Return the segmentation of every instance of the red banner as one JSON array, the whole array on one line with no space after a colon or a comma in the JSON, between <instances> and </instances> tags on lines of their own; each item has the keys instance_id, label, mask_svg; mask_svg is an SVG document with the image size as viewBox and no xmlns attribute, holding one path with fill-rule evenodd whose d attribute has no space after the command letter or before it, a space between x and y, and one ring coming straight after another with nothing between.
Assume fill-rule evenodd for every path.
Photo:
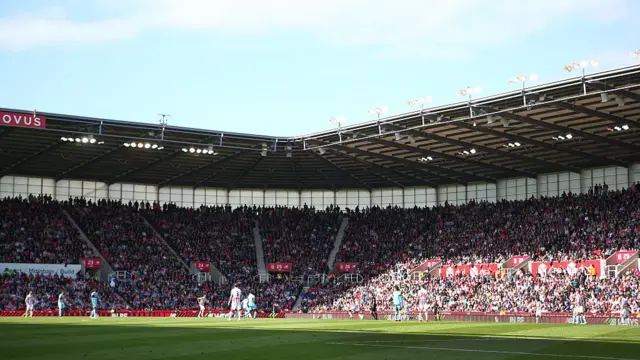
<instances>
[{"instance_id":1,"label":"red banner","mask_svg":"<svg viewBox=\"0 0 640 360\"><path fill-rule=\"evenodd\" d=\"M429 259L424 262L418 266L412 269L412 271L424 272L430 269L434 266L440 263L442 261L439 259Z\"/></svg>"},{"instance_id":2,"label":"red banner","mask_svg":"<svg viewBox=\"0 0 640 360\"><path fill-rule=\"evenodd\" d=\"M615 253L615 260L617 264L621 264L628 260L628 259L636 253L636 251L619 251Z\"/></svg>"},{"instance_id":3,"label":"red banner","mask_svg":"<svg viewBox=\"0 0 640 360\"><path fill-rule=\"evenodd\" d=\"M530 257L528 256L514 256L510 259L509 264L510 267L515 267Z\"/></svg>"},{"instance_id":4,"label":"red banner","mask_svg":"<svg viewBox=\"0 0 640 360\"><path fill-rule=\"evenodd\" d=\"M498 271L499 265L496 263L492 263L490 264L461 265L453 266L455 265L447 265L443 266L440 270L442 277L450 277L462 275L463 276L469 275L474 277L480 275L489 275L493 276Z\"/></svg>"},{"instance_id":5,"label":"red banner","mask_svg":"<svg viewBox=\"0 0 640 360\"><path fill-rule=\"evenodd\" d=\"M85 269L100 269L102 264L101 263L101 258L84 258L86 259L81 259L81 261L84 265Z\"/></svg>"},{"instance_id":6,"label":"red banner","mask_svg":"<svg viewBox=\"0 0 640 360\"><path fill-rule=\"evenodd\" d=\"M336 264L336 268L338 272L343 273L350 273L356 270L358 263L356 262L340 262Z\"/></svg>"},{"instance_id":7,"label":"red banner","mask_svg":"<svg viewBox=\"0 0 640 360\"><path fill-rule=\"evenodd\" d=\"M210 262L206 261L194 261L193 264L196 269L202 272L209 272L211 267L211 266Z\"/></svg>"},{"instance_id":8,"label":"red banner","mask_svg":"<svg viewBox=\"0 0 640 360\"><path fill-rule=\"evenodd\" d=\"M32 114L17 113L11 112L6 112L0 111L0 125L3 125L15 127L36 128L46 128L46 117Z\"/></svg>"},{"instance_id":9,"label":"red banner","mask_svg":"<svg viewBox=\"0 0 640 360\"><path fill-rule=\"evenodd\" d=\"M119 310L115 311L105 310L99 310L97 315L104 317L196 317L200 310ZM33 312L33 316L42 317L58 317L58 310L38 310ZM205 312L205 317L212 317L221 318L227 316L229 312L228 310L209 310ZM5 310L0 312L0 317L18 317L24 315L24 310ZM91 311L87 310L70 310L65 312L65 316L77 317L90 315ZM257 312L257 318L265 318L272 317L272 313ZM279 313L274 317L279 318L285 318L285 313Z\"/></svg>"},{"instance_id":10,"label":"red banner","mask_svg":"<svg viewBox=\"0 0 640 360\"><path fill-rule=\"evenodd\" d=\"M599 260L586 260L579 262L570 261L546 262L535 262L531 263L531 273L536 276L540 273L547 273L553 268L561 268L565 270L570 269L569 271L573 271L578 272L584 269L589 269L592 264L596 271L596 276L602 276L602 262Z\"/></svg>"},{"instance_id":11,"label":"red banner","mask_svg":"<svg viewBox=\"0 0 640 360\"><path fill-rule=\"evenodd\" d=\"M268 271L271 272L278 273L291 272L292 267L292 263L284 263L279 262L275 263L269 263L268 266Z\"/></svg>"}]
</instances>

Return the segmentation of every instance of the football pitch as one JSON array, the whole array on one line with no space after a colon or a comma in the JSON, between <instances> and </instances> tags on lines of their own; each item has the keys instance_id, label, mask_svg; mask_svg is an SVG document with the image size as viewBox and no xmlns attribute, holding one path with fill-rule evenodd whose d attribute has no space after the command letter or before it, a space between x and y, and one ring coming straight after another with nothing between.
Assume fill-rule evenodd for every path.
<instances>
[{"instance_id":1,"label":"football pitch","mask_svg":"<svg viewBox=\"0 0 640 360\"><path fill-rule=\"evenodd\" d=\"M603 325L507 324L445 322L437 323L366 321L265 319L236 321L206 318L96 318L64 318L0 318L0 359L40 360L109 359L117 360L142 359L273 359L326 360L335 359L370 360L421 359L521 359L541 360L546 359L578 359L621 360L640 359L640 328Z\"/></svg>"}]
</instances>

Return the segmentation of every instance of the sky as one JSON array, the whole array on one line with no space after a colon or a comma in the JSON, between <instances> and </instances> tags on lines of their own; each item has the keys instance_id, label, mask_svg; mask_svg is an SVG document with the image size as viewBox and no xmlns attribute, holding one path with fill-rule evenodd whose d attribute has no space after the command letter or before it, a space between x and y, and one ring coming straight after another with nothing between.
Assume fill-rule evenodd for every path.
<instances>
[{"instance_id":1,"label":"sky","mask_svg":"<svg viewBox=\"0 0 640 360\"><path fill-rule=\"evenodd\" d=\"M598 71L639 63L628 54L640 48L637 26L640 0L625 0L223 0L0 0L0 107L141 122L157 123L160 113L170 114L169 125L276 136L295 136L331 129L329 117L344 116L348 125L373 119L367 110L387 105L387 116L411 111L406 101L431 95L433 107L463 100L455 93L466 86L481 87L483 97L516 89L518 85L508 85L507 80L521 74L537 74L539 84L576 76L563 71L563 65L582 60L600 60Z\"/></svg>"}]
</instances>

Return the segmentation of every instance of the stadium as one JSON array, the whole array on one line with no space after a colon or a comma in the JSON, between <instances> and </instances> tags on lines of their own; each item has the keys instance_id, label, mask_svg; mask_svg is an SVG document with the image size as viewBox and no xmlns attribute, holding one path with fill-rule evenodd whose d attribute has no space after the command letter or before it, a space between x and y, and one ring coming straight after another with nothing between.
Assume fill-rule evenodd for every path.
<instances>
[{"instance_id":1,"label":"stadium","mask_svg":"<svg viewBox=\"0 0 640 360\"><path fill-rule=\"evenodd\" d=\"M0 347L4 358L91 358L190 359L224 356L231 358L339 358L398 359L417 355L424 358L491 359L571 358L624 360L638 358L640 303L640 205L640 66L632 66L438 107L431 107L351 126L338 125L334 130L294 137L275 137L177 127L163 121L156 125L15 109L0 109L0 191L2 214L0 265ZM231 312L229 305L249 294L255 295L255 307ZM243 296L228 296L233 286L241 289Z\"/></svg>"}]
</instances>

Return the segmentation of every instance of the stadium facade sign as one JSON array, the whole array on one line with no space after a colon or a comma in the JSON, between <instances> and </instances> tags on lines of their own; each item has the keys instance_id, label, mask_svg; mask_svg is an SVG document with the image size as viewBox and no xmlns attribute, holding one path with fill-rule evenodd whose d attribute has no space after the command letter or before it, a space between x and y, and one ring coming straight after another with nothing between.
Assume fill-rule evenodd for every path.
<instances>
[{"instance_id":1,"label":"stadium facade sign","mask_svg":"<svg viewBox=\"0 0 640 360\"><path fill-rule=\"evenodd\" d=\"M46 117L34 114L17 113L11 112L6 112L0 111L0 125L10 126L14 127L37 128L46 128Z\"/></svg>"},{"instance_id":2,"label":"stadium facade sign","mask_svg":"<svg viewBox=\"0 0 640 360\"><path fill-rule=\"evenodd\" d=\"M24 274L31 275L52 276L56 275L68 278L75 278L77 273L81 271L81 265L77 264L41 264L19 263L0 263L0 272L11 271L16 271Z\"/></svg>"}]
</instances>

